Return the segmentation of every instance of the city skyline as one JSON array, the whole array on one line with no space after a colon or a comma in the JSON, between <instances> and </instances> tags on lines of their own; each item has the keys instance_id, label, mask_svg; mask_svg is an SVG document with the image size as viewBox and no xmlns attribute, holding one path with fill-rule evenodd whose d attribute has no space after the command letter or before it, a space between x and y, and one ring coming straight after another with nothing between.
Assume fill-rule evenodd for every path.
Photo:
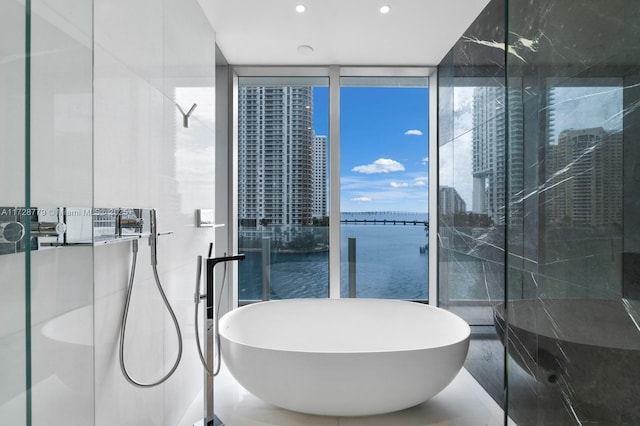
<instances>
[{"instance_id":1,"label":"city skyline","mask_svg":"<svg viewBox=\"0 0 640 426\"><path fill-rule=\"evenodd\" d=\"M391 211L428 212L428 89L388 87L342 87L341 92L341 162L340 166L341 212ZM498 223L505 221L493 207L504 195L499 177L505 173L494 165L476 163L483 156L485 161L505 162L498 152L480 155L478 149L481 141L480 130L501 127L498 118L505 118L499 111L501 102L496 94L504 90L494 86L480 87L484 90L494 90L487 95L496 97L498 109L485 117L473 107L473 99L478 96L478 87L455 88L454 95L458 116L454 126L455 144L456 174L449 183L445 172L441 184L455 189L469 211L488 214ZM609 132L619 127L619 119L612 111L617 111L621 102L620 89L614 86L578 87L554 87L550 92L551 105L547 111L551 118L548 130L550 145L558 144L558 133L567 130L601 126ZM328 137L324 147L326 153L314 154L313 169L313 217L319 218L322 212L328 212ZM312 87L312 137L329 135L328 87ZM317 168L322 154L327 162L322 167L326 185L322 193ZM466 176L459 176L462 164L471 163ZM513 200L519 187L516 181L509 193ZM602 100L597 109L591 101L595 96ZM448 158L445 154L441 166L446 170ZM453 147L448 143L442 150Z\"/></svg>"}]
</instances>

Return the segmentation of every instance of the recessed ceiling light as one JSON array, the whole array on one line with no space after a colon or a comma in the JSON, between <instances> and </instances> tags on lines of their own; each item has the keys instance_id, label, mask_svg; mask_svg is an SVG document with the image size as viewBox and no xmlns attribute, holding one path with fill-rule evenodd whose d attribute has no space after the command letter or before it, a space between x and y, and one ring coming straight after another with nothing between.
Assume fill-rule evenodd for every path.
<instances>
[{"instance_id":1,"label":"recessed ceiling light","mask_svg":"<svg viewBox=\"0 0 640 426\"><path fill-rule=\"evenodd\" d=\"M302 13L305 12L306 8L304 5L300 4L301 5L297 5L296 8L295 8L298 13Z\"/></svg>"},{"instance_id":2,"label":"recessed ceiling light","mask_svg":"<svg viewBox=\"0 0 640 426\"><path fill-rule=\"evenodd\" d=\"M298 54L299 53L304 55L308 55L312 53L313 53L314 50L312 46L306 45L301 45L297 47Z\"/></svg>"},{"instance_id":3,"label":"recessed ceiling light","mask_svg":"<svg viewBox=\"0 0 640 426\"><path fill-rule=\"evenodd\" d=\"M389 12L390 12L390 7L387 5L383 5L385 6L380 7L380 10L379 8L380 13L385 14Z\"/></svg>"}]
</instances>

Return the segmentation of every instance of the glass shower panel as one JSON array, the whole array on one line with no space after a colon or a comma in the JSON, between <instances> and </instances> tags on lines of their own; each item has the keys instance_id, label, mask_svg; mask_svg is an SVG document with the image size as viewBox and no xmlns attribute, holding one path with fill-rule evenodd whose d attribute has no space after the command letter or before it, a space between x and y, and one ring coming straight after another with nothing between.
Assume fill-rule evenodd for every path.
<instances>
[{"instance_id":1,"label":"glass shower panel","mask_svg":"<svg viewBox=\"0 0 640 426\"><path fill-rule=\"evenodd\" d=\"M438 178L439 191L438 220L438 305L455 313L471 324L472 332L470 345L465 367L502 408L505 404L504 348L501 340L504 328L494 321L495 312L504 308L505 294L505 230L508 219L505 204L509 154L505 142L505 136L509 130L506 115L507 93L504 83L504 51L500 42L504 37L504 1L491 1L449 52L438 68L439 129Z\"/></svg>"},{"instance_id":2,"label":"glass shower panel","mask_svg":"<svg viewBox=\"0 0 640 426\"><path fill-rule=\"evenodd\" d=\"M544 202L546 231L544 242L545 261L539 265L542 277L537 291L550 298L571 297L595 299L620 297L622 273L621 269L623 205L622 181L623 173L623 118L622 113L623 93L622 78L572 78L547 79L548 125L549 140L545 150Z\"/></svg>"},{"instance_id":3,"label":"glass shower panel","mask_svg":"<svg viewBox=\"0 0 640 426\"><path fill-rule=\"evenodd\" d=\"M520 196L508 199L507 253L508 293L508 413L518 425L559 424L638 424L640 413L635 396L640 390L640 352L638 272L639 257L637 207L639 111L640 99L640 32L635 24L640 18L638 6L624 1L601 2L588 0L577 6L553 0L533 3L522 0L509 0L508 91L520 97L509 97L509 128L522 128L521 135L507 134L507 148L510 153L522 152L521 164L511 157L507 184L520 182Z\"/></svg>"},{"instance_id":4,"label":"glass shower panel","mask_svg":"<svg viewBox=\"0 0 640 426\"><path fill-rule=\"evenodd\" d=\"M328 297L329 228L328 205L328 95L328 77L271 77L267 78L243 77L239 81L238 132L238 213L239 217L238 250L248 256L238 264L240 304L261 300L313 297Z\"/></svg>"},{"instance_id":5,"label":"glass shower panel","mask_svg":"<svg viewBox=\"0 0 640 426\"><path fill-rule=\"evenodd\" d=\"M505 149L503 141L505 129L504 106L504 88L498 84L498 80L487 78L453 78L452 94L454 114L452 122L452 140L442 145L440 150L439 229L441 265L440 303L467 320L470 324L481 326L492 325L493 317L492 306L504 300L503 270L504 260L504 185L506 172Z\"/></svg>"},{"instance_id":6,"label":"glass shower panel","mask_svg":"<svg viewBox=\"0 0 640 426\"><path fill-rule=\"evenodd\" d=\"M65 2L31 1L30 54L30 134L29 179L30 206L38 213L38 222L58 224L60 207L75 207L91 224L93 195L93 156L92 123L93 88L92 79L93 50L92 29L93 11L92 2L74 0ZM51 250L41 250L44 241L34 230L31 235L30 272L31 370L32 424L90 424L94 423L93 249L91 244L71 244L62 237L60 246Z\"/></svg>"},{"instance_id":7,"label":"glass shower panel","mask_svg":"<svg viewBox=\"0 0 640 426\"><path fill-rule=\"evenodd\" d=\"M29 332L26 315L26 300L28 284L26 273L26 253L17 249L18 244L14 241L24 239L18 235L10 236L11 225L20 219L15 214L15 207L25 207L25 156L26 136L25 132L26 88L25 32L27 12L23 1L2 1L0 5L0 138L3 152L0 158L0 260L1 285L0 290L0 384L0 424L27 424L30 399L27 390L29 386L28 368Z\"/></svg>"}]
</instances>

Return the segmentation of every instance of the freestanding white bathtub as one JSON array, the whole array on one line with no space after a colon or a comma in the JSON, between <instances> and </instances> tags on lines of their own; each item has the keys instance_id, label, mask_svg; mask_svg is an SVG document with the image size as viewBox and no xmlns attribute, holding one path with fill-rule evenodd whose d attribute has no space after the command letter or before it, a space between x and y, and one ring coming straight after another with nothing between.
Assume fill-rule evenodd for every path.
<instances>
[{"instance_id":1,"label":"freestanding white bathtub","mask_svg":"<svg viewBox=\"0 0 640 426\"><path fill-rule=\"evenodd\" d=\"M465 321L450 312L431 306L410 302L379 299L293 299L258 303L234 310L223 316L220 322L221 353L226 366L238 382L256 396L270 403L290 410L319 415L344 416L372 415L409 408L433 397L450 383L460 370L466 357L469 343L470 327Z\"/></svg>"}]
</instances>

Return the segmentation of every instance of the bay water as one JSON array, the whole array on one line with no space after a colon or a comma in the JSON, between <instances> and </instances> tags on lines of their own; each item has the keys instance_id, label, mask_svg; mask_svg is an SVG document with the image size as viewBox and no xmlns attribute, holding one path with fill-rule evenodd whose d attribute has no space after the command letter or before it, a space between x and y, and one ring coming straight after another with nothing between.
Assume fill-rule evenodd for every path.
<instances>
[{"instance_id":1,"label":"bay water","mask_svg":"<svg viewBox=\"0 0 640 426\"><path fill-rule=\"evenodd\" d=\"M428 251L424 249L428 243L427 232L423 223L427 218L426 213L373 212L375 213L342 213L341 220L375 220L417 221L422 223L401 225L385 224L341 223L341 297L348 297L348 240L354 237L356 246L356 296L360 297L426 300L428 293ZM268 270L270 285L270 298L277 299L315 297L328 297L329 255L328 251L307 253L284 253L272 252L270 265ZM260 251L248 251L246 260L239 263L239 300L261 300L263 278L262 255Z\"/></svg>"}]
</instances>

